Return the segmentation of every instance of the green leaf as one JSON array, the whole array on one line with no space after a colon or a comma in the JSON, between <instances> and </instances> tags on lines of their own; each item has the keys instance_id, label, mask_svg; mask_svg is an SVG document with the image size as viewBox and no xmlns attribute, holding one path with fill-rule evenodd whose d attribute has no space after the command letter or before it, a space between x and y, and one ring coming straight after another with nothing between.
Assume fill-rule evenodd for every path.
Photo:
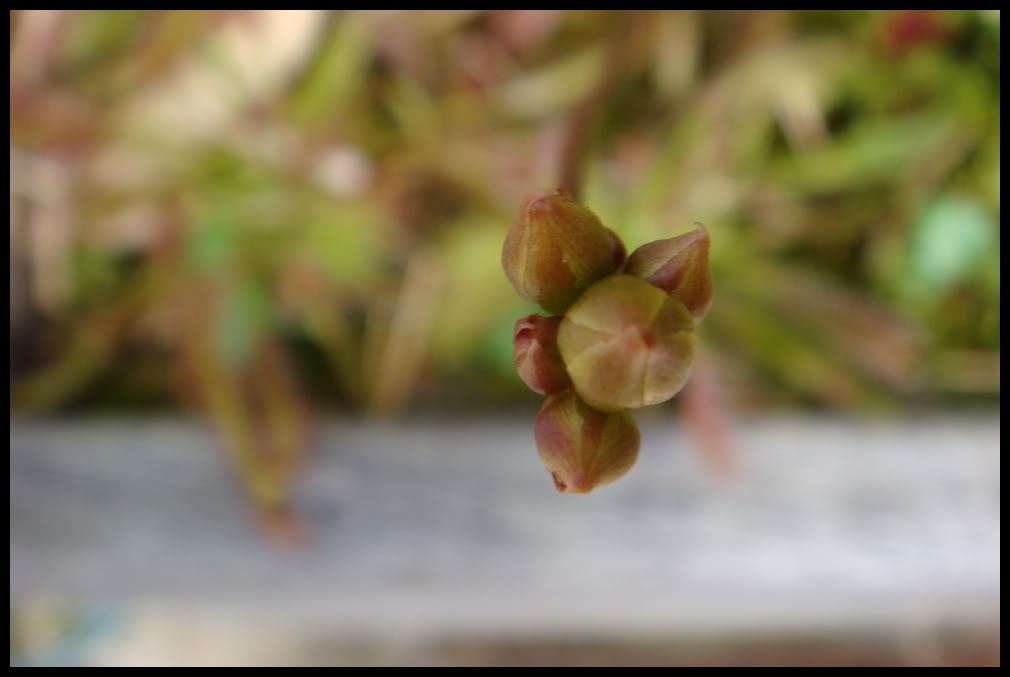
<instances>
[{"instance_id":1,"label":"green leaf","mask_svg":"<svg viewBox=\"0 0 1010 677\"><path fill-rule=\"evenodd\" d=\"M984 208L973 200L956 197L942 197L928 206L913 227L913 234L909 254L909 283L914 293L927 293L942 290L967 277L991 252L995 242L997 228Z\"/></svg>"}]
</instances>

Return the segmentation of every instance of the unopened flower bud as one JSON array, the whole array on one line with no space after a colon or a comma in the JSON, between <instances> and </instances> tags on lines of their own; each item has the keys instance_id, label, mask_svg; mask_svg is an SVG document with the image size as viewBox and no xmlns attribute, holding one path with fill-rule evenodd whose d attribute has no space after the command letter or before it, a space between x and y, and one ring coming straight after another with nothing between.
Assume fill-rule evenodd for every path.
<instances>
[{"instance_id":1,"label":"unopened flower bud","mask_svg":"<svg viewBox=\"0 0 1010 677\"><path fill-rule=\"evenodd\" d=\"M623 272L643 278L658 287L678 297L688 308L697 322L703 319L711 304L713 293L712 277L709 265L710 240L706 229L700 223L694 231L672 238L648 243L635 250L628 259Z\"/></svg>"},{"instance_id":2,"label":"unopened flower bud","mask_svg":"<svg viewBox=\"0 0 1010 677\"><path fill-rule=\"evenodd\" d=\"M679 392L688 381L695 350L694 323L691 314L677 296L669 294L640 278L618 273L591 286L568 311L558 330L558 346L569 375L579 396L594 407L606 411L644 407L667 401Z\"/></svg>"},{"instance_id":3,"label":"unopened flower bud","mask_svg":"<svg viewBox=\"0 0 1010 677\"><path fill-rule=\"evenodd\" d=\"M602 412L588 405L572 392L568 391L549 397L535 418L534 429L539 456L544 466L551 474L557 489L564 493L587 494L596 488L612 483L626 474L636 464L640 443L640 436L636 423L628 412Z\"/></svg>"},{"instance_id":4,"label":"unopened flower bud","mask_svg":"<svg viewBox=\"0 0 1010 677\"><path fill-rule=\"evenodd\" d=\"M502 253L502 265L507 276L520 296L554 314L563 314L585 289L594 282L614 272L617 268L615 260L624 259L617 247L623 248L615 234L604 226L593 212L559 191L536 196L526 201L521 210L520 217L507 234Z\"/></svg>"},{"instance_id":5,"label":"unopened flower bud","mask_svg":"<svg viewBox=\"0 0 1010 677\"><path fill-rule=\"evenodd\" d=\"M542 395L550 395L571 387L571 381L568 376L557 345L557 332L561 321L561 317L546 317L539 315L531 315L517 321L513 337L515 366L521 379L533 391Z\"/></svg>"}]
</instances>

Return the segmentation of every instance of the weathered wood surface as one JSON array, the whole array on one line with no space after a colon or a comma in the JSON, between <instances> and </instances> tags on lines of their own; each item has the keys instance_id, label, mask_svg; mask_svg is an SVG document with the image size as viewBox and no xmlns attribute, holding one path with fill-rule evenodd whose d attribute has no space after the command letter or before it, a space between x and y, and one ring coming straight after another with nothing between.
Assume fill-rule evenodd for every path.
<instances>
[{"instance_id":1,"label":"weathered wood surface","mask_svg":"<svg viewBox=\"0 0 1010 677\"><path fill-rule=\"evenodd\" d=\"M10 423L10 603L42 593L78 600L216 607L256 616L275 614L338 632L415 635L593 633L648 635L882 627L929 623L998 623L1000 584L1000 477L999 420L994 417L970 420L927 419L903 424L797 420L743 424L735 431L741 468L735 483L717 483L682 434L672 427L645 426L640 462L622 482L583 498L557 494L538 461L525 423L457 422L394 425L335 423L328 428L298 497L313 537L303 550L285 553L268 546L252 525L206 430L183 422Z\"/></svg>"}]
</instances>

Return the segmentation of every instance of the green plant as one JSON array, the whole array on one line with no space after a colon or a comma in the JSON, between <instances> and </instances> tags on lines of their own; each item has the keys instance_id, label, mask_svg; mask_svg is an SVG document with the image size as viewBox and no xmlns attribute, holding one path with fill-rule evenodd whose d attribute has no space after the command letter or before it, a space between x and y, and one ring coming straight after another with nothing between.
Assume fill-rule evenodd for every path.
<instances>
[{"instance_id":1,"label":"green plant","mask_svg":"<svg viewBox=\"0 0 1010 677\"><path fill-rule=\"evenodd\" d=\"M566 187L628 243L668 240L699 219L718 245L709 258L720 296L704 318L690 382L669 407L691 412L687 422L711 421L718 384L728 404L753 411L784 409L871 412L950 404L999 406L1000 22L994 11L609 12L591 11L304 12L16 10L11 13L10 119L11 171L11 413L175 411L189 405L229 442L243 484L269 514L281 513L313 443L312 421L327 414L393 416L406 411L525 412L534 405L509 351L518 318L534 312L496 267L509 218L534 185ZM628 265L646 275L665 275L646 250ZM530 364L552 358L550 351L532 349Z\"/></svg>"}]
</instances>

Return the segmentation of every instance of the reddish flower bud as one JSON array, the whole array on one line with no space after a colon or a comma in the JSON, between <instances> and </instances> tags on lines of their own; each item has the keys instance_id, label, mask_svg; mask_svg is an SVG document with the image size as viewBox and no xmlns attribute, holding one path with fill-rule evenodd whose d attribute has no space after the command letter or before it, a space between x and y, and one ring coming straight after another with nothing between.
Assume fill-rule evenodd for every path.
<instances>
[{"instance_id":1,"label":"reddish flower bud","mask_svg":"<svg viewBox=\"0 0 1010 677\"><path fill-rule=\"evenodd\" d=\"M521 379L533 391L542 395L550 395L572 387L568 376L557 345L557 332L561 321L561 317L546 317L539 315L531 315L517 321L513 337L515 365Z\"/></svg>"},{"instance_id":2,"label":"reddish flower bud","mask_svg":"<svg viewBox=\"0 0 1010 677\"><path fill-rule=\"evenodd\" d=\"M507 276L520 296L554 314L562 315L589 285L616 271L615 260L623 258L617 250L620 240L600 222L592 212L560 191L533 197L523 205L519 219L508 232L502 252L502 265Z\"/></svg>"},{"instance_id":3,"label":"reddish flower bud","mask_svg":"<svg viewBox=\"0 0 1010 677\"><path fill-rule=\"evenodd\" d=\"M569 391L549 397L535 418L534 429L540 460L551 474L557 489L564 493L587 494L597 488L618 480L632 468L637 460L640 443L640 436L636 423L628 412L606 413L593 408Z\"/></svg>"},{"instance_id":4,"label":"reddish flower bud","mask_svg":"<svg viewBox=\"0 0 1010 677\"><path fill-rule=\"evenodd\" d=\"M667 401L679 392L686 383L692 366L695 348L694 322L689 311L678 298L637 277L619 274L607 278L590 287L571 308L562 322L558 334L558 345L569 375L579 396L594 407L606 411L643 407Z\"/></svg>"},{"instance_id":5,"label":"reddish flower bud","mask_svg":"<svg viewBox=\"0 0 1010 677\"><path fill-rule=\"evenodd\" d=\"M635 250L628 259L623 272L643 278L658 287L678 297L690 310L696 321L700 321L707 313L712 301L713 287L709 261L710 240L706 229L700 223L694 231L672 238L648 243Z\"/></svg>"}]
</instances>

